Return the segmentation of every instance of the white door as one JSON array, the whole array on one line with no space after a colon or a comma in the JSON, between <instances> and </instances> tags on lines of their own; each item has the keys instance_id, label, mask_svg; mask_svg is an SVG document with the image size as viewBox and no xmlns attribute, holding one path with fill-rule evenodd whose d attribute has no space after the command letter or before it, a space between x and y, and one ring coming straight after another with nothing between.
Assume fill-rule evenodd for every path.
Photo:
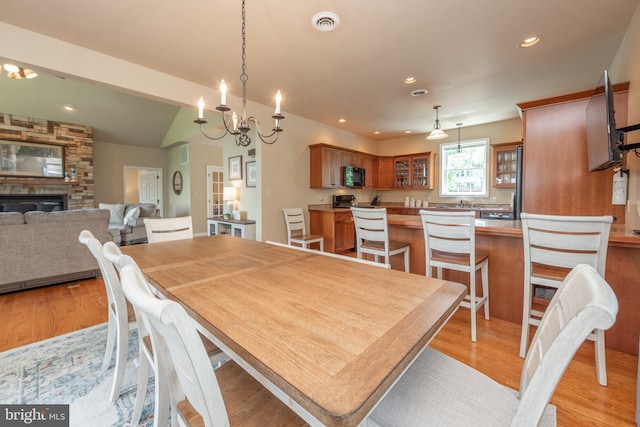
<instances>
[{"instance_id":1,"label":"white door","mask_svg":"<svg viewBox=\"0 0 640 427\"><path fill-rule=\"evenodd\" d=\"M207 165L207 218L210 218L223 215L224 211L223 190L224 183L223 168L222 166L213 166Z\"/></svg>"},{"instance_id":2,"label":"white door","mask_svg":"<svg viewBox=\"0 0 640 427\"><path fill-rule=\"evenodd\" d=\"M139 191L140 203L153 203L157 205L159 203L158 190L158 183L159 177L155 171L144 171L140 173L139 184Z\"/></svg>"}]
</instances>

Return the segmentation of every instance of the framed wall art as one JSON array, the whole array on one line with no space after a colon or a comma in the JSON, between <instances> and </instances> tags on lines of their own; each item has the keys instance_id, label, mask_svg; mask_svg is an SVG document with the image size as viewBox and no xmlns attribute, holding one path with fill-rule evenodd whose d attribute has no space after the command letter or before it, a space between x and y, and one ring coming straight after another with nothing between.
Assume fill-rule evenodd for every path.
<instances>
[{"instance_id":1,"label":"framed wall art","mask_svg":"<svg viewBox=\"0 0 640 427\"><path fill-rule=\"evenodd\" d=\"M21 177L29 177L64 178L64 147L59 145L16 141L0 140L0 176Z\"/></svg>"},{"instance_id":2,"label":"framed wall art","mask_svg":"<svg viewBox=\"0 0 640 427\"><path fill-rule=\"evenodd\" d=\"M246 165L246 187L256 187L257 183L257 170L256 163L257 162L253 161L251 162L247 162Z\"/></svg>"},{"instance_id":3,"label":"framed wall art","mask_svg":"<svg viewBox=\"0 0 640 427\"><path fill-rule=\"evenodd\" d=\"M229 174L229 180L242 180L242 156L236 156L228 158Z\"/></svg>"}]
</instances>

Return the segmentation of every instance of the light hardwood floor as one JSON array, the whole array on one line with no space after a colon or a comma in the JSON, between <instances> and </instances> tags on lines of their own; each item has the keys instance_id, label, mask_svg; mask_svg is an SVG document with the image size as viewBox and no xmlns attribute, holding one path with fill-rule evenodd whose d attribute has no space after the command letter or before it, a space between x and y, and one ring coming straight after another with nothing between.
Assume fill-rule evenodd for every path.
<instances>
[{"instance_id":1,"label":"light hardwood floor","mask_svg":"<svg viewBox=\"0 0 640 427\"><path fill-rule=\"evenodd\" d=\"M2 330L0 337L0 351L6 350L97 324L106 321L106 297L102 281L98 279L81 281L20 292L0 295L0 323ZM568 368L551 401L558 407L558 426L634 426L636 384L638 357L607 349L607 359L608 387L601 387L596 380L592 342L587 342L581 348ZM477 369L499 382L517 390L523 361L518 357L520 330L520 325L496 319L486 320L479 314L477 329L477 344L470 341L469 310L460 309L432 342L433 347Z\"/></svg>"}]
</instances>

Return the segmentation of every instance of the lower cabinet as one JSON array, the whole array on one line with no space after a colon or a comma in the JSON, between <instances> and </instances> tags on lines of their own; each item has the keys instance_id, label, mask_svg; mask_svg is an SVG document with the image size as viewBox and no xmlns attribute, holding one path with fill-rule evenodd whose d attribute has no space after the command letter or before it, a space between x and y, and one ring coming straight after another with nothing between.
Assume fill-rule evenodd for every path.
<instances>
[{"instance_id":1,"label":"lower cabinet","mask_svg":"<svg viewBox=\"0 0 640 427\"><path fill-rule=\"evenodd\" d=\"M352 213L347 209L343 210L326 209L322 210L310 210L310 234L321 234L324 238L324 247L326 252L338 253L350 250L355 247L355 230Z\"/></svg>"}]
</instances>

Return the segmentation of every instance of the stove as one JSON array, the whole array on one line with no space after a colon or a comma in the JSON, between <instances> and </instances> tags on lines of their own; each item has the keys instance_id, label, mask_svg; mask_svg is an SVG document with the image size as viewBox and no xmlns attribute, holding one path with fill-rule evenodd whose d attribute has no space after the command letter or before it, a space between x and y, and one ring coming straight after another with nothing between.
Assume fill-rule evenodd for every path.
<instances>
[{"instance_id":1,"label":"stove","mask_svg":"<svg viewBox=\"0 0 640 427\"><path fill-rule=\"evenodd\" d=\"M333 195L333 200L332 207L335 208L349 208L355 203L356 199L354 195Z\"/></svg>"}]
</instances>

